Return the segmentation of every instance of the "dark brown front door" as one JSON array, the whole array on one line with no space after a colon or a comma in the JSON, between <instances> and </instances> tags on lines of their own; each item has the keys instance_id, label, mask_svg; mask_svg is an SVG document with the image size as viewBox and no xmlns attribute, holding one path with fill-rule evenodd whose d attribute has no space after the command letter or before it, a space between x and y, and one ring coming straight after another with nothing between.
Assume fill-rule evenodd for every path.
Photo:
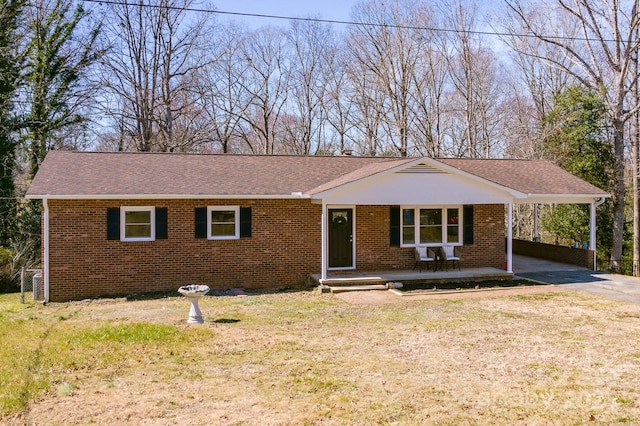
<instances>
[{"instance_id":1,"label":"dark brown front door","mask_svg":"<svg viewBox=\"0 0 640 426\"><path fill-rule=\"evenodd\" d=\"M353 211L351 208L343 208L339 209L328 209L329 249L329 268L353 267L353 227L352 223Z\"/></svg>"}]
</instances>

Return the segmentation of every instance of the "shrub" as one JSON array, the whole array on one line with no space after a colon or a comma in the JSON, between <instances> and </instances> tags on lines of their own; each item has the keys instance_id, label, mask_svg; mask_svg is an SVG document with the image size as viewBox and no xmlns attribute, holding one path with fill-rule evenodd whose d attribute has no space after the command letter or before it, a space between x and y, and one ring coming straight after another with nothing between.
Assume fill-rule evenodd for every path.
<instances>
[{"instance_id":1,"label":"shrub","mask_svg":"<svg viewBox=\"0 0 640 426\"><path fill-rule=\"evenodd\" d=\"M10 249L4 247L0 247L0 293L15 292L19 287L19 283L17 280L17 274L14 267L15 252Z\"/></svg>"}]
</instances>

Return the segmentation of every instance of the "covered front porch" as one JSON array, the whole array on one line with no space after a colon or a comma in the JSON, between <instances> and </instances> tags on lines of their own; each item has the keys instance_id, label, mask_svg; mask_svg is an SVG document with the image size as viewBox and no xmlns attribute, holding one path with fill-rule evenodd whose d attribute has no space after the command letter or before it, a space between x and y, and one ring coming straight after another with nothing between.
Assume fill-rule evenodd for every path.
<instances>
[{"instance_id":1,"label":"covered front porch","mask_svg":"<svg viewBox=\"0 0 640 426\"><path fill-rule=\"evenodd\" d=\"M502 269L486 267L454 269L443 271L424 270L421 272L417 270L373 271L330 271L326 280L322 284L329 289L333 288L337 291L342 291L362 289L386 289L386 284L390 282L399 282L405 285L422 285L426 288L430 288L430 285L445 283L472 281L507 280L517 278L519 273L527 273L552 270L557 271L589 270L587 268L565 263L548 261L539 258L513 254L513 274ZM321 274L314 274L310 278L315 285L320 285Z\"/></svg>"},{"instance_id":2,"label":"covered front porch","mask_svg":"<svg viewBox=\"0 0 640 426\"><path fill-rule=\"evenodd\" d=\"M414 285L418 284L427 286L431 284L451 282L471 281L506 280L512 279L515 274L500 269L488 267L479 267L475 268L451 268L444 271L422 270L422 273L418 270L368 271L329 271L323 280L321 274L315 274L310 277L312 284L332 289L343 290L372 289L385 289L388 282L399 282L405 285L410 284Z\"/></svg>"},{"instance_id":3,"label":"covered front porch","mask_svg":"<svg viewBox=\"0 0 640 426\"><path fill-rule=\"evenodd\" d=\"M534 164L519 162L430 159L422 158L390 168L370 170L330 184L309 195L313 203L321 204L321 269L310 278L321 286L344 285L380 285L389 282L440 282L447 281L509 279L514 276L513 224L514 204L590 204L590 225L589 252L595 253L595 208L609 195L550 164L538 162ZM416 272L412 270L415 248L419 246L435 248L446 245L457 249L462 270Z\"/></svg>"}]
</instances>

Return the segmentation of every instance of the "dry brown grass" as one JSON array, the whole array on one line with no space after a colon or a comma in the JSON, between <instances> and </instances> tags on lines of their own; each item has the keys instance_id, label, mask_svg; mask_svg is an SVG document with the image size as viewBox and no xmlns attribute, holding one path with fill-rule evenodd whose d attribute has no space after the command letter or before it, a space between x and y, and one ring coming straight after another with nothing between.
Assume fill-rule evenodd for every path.
<instances>
[{"instance_id":1,"label":"dry brown grass","mask_svg":"<svg viewBox=\"0 0 640 426\"><path fill-rule=\"evenodd\" d=\"M369 300L386 303L366 303L369 296L341 297L313 292L204 298L200 305L207 322L201 326L186 326L188 303L179 297L144 301L108 300L65 304L31 308L28 314L52 328L39 342L41 357L33 375L46 374L53 378L48 392L41 393L21 411L4 416L5 424L136 424L145 425L190 424L310 425L431 424L457 425L638 424L640 415L640 307L580 293L538 290L533 291L489 292L467 298L406 298L378 293ZM129 324L160 325L168 337L139 341L129 337L94 338L97 334ZM74 362L48 361L47 346L58 348L67 341L65 358ZM12 316L28 315L18 310Z\"/></svg>"}]
</instances>

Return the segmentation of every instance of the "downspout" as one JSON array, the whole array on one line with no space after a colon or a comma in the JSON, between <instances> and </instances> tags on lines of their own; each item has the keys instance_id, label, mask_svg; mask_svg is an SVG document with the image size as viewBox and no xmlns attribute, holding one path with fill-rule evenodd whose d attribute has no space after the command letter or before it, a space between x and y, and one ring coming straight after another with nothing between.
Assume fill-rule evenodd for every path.
<instances>
[{"instance_id":1,"label":"downspout","mask_svg":"<svg viewBox=\"0 0 640 426\"><path fill-rule=\"evenodd\" d=\"M507 248L506 246L507 254L507 262L506 268L508 273L513 273L512 267L513 263L512 250L512 227L513 222L512 218L513 214L513 203L508 203L507 208Z\"/></svg>"},{"instance_id":2,"label":"downspout","mask_svg":"<svg viewBox=\"0 0 640 426\"><path fill-rule=\"evenodd\" d=\"M43 211L43 252L42 267L43 271L44 291L44 302L47 303L49 302L49 212L48 201L46 197L42 199Z\"/></svg>"},{"instance_id":3,"label":"downspout","mask_svg":"<svg viewBox=\"0 0 640 426\"><path fill-rule=\"evenodd\" d=\"M596 244L596 210L598 206L602 205L605 201L605 197L601 197L600 199L592 203L591 202L590 215L590 235L589 248L593 253L593 269L597 271Z\"/></svg>"}]
</instances>

